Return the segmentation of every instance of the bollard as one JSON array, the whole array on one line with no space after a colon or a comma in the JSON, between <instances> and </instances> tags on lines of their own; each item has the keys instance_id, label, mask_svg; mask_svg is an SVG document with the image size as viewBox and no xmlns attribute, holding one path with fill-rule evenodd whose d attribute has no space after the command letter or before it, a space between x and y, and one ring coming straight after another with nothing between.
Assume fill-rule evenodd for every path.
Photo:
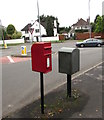
<instances>
[{"instance_id":1,"label":"bollard","mask_svg":"<svg viewBox=\"0 0 104 120\"><path fill-rule=\"evenodd\" d=\"M22 50L21 55L24 55L22 56L27 55L26 46L21 46Z\"/></svg>"},{"instance_id":2,"label":"bollard","mask_svg":"<svg viewBox=\"0 0 104 120\"><path fill-rule=\"evenodd\" d=\"M7 48L7 44L5 42L4 47L5 48Z\"/></svg>"}]
</instances>

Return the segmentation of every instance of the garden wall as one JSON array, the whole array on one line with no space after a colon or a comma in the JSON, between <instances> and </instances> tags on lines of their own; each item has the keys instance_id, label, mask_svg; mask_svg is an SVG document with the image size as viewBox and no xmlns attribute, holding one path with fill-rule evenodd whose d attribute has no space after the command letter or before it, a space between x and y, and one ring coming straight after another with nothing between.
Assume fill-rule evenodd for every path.
<instances>
[{"instance_id":1,"label":"garden wall","mask_svg":"<svg viewBox=\"0 0 104 120\"><path fill-rule=\"evenodd\" d=\"M12 39L10 40L4 40L6 44L13 44L20 43L24 43L24 39ZM0 44L3 44L3 40L0 40Z\"/></svg>"},{"instance_id":2,"label":"garden wall","mask_svg":"<svg viewBox=\"0 0 104 120\"><path fill-rule=\"evenodd\" d=\"M57 36L55 37L41 37L42 41L46 41L44 42L48 41L46 42L53 41L59 41L59 37ZM33 41L37 41L35 36ZM39 36L39 40L40 42L40 38Z\"/></svg>"},{"instance_id":3,"label":"garden wall","mask_svg":"<svg viewBox=\"0 0 104 120\"><path fill-rule=\"evenodd\" d=\"M90 33L76 33L76 38L77 40L81 40L88 39L90 35L88 34ZM104 39L104 33L91 33L91 37L94 38L99 38Z\"/></svg>"}]
</instances>

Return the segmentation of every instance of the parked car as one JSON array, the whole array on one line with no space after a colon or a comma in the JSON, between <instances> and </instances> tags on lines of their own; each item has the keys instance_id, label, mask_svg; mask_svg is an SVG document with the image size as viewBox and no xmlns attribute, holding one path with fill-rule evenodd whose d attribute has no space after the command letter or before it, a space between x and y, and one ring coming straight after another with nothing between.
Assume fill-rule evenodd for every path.
<instances>
[{"instance_id":1,"label":"parked car","mask_svg":"<svg viewBox=\"0 0 104 120\"><path fill-rule=\"evenodd\" d=\"M85 47L96 46L101 47L103 44L102 40L92 38L88 38L90 39L87 39L82 42L77 42L76 45L78 47Z\"/></svg>"}]
</instances>

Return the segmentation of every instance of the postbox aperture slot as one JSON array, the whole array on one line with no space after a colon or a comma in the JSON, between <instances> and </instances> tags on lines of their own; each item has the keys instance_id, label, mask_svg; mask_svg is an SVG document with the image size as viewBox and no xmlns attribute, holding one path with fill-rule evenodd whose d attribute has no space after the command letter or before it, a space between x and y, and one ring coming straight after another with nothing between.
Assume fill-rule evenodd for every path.
<instances>
[{"instance_id":1,"label":"postbox aperture slot","mask_svg":"<svg viewBox=\"0 0 104 120\"><path fill-rule=\"evenodd\" d=\"M46 53L48 54L44 54L44 56L48 56L52 54L50 53Z\"/></svg>"},{"instance_id":2,"label":"postbox aperture slot","mask_svg":"<svg viewBox=\"0 0 104 120\"><path fill-rule=\"evenodd\" d=\"M44 47L45 50L48 50L52 48L51 46L49 47Z\"/></svg>"}]
</instances>

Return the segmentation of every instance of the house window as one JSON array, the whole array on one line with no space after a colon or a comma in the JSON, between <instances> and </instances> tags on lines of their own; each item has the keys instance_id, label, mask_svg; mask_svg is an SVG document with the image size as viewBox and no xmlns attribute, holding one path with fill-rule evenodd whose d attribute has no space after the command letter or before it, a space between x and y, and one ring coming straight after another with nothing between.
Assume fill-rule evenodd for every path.
<instances>
[{"instance_id":1,"label":"house window","mask_svg":"<svg viewBox=\"0 0 104 120\"><path fill-rule=\"evenodd\" d=\"M87 29L87 26L84 27Z\"/></svg>"},{"instance_id":2,"label":"house window","mask_svg":"<svg viewBox=\"0 0 104 120\"><path fill-rule=\"evenodd\" d=\"M35 32L38 33L39 33L39 29L36 29Z\"/></svg>"},{"instance_id":3,"label":"house window","mask_svg":"<svg viewBox=\"0 0 104 120\"><path fill-rule=\"evenodd\" d=\"M77 29L80 29L80 27L77 27Z\"/></svg>"},{"instance_id":4,"label":"house window","mask_svg":"<svg viewBox=\"0 0 104 120\"><path fill-rule=\"evenodd\" d=\"M27 31L29 30L25 31L25 34L29 32Z\"/></svg>"}]
</instances>

